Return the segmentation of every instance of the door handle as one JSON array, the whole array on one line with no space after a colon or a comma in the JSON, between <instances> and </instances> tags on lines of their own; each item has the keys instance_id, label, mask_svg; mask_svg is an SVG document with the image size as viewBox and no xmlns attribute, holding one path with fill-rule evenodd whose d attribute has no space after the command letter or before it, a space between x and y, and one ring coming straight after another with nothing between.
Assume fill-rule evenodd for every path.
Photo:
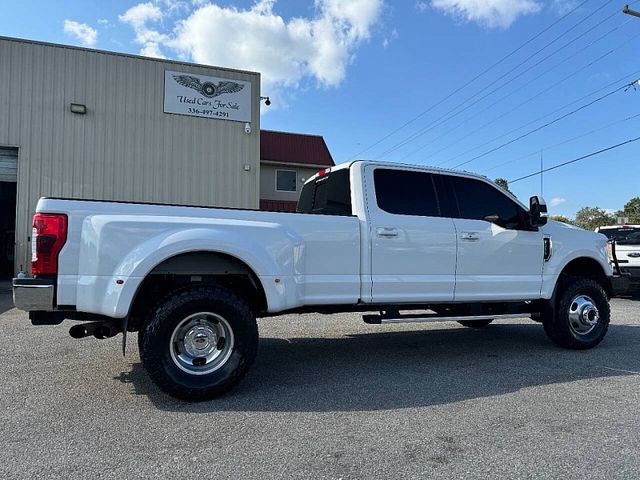
<instances>
[{"instance_id":1,"label":"door handle","mask_svg":"<svg viewBox=\"0 0 640 480\"><path fill-rule=\"evenodd\" d=\"M378 237L388 238L397 237L398 235L398 231L396 228L386 227L379 227L376 232Z\"/></svg>"},{"instance_id":2,"label":"door handle","mask_svg":"<svg viewBox=\"0 0 640 480\"><path fill-rule=\"evenodd\" d=\"M461 235L461 239L467 241L475 241L479 240L479 237L477 232L462 232Z\"/></svg>"}]
</instances>

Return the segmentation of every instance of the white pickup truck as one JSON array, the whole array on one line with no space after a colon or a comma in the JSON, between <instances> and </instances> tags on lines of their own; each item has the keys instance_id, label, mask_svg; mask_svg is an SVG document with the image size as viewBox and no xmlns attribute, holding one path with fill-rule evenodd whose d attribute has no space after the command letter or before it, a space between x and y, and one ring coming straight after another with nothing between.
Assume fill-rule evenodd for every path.
<instances>
[{"instance_id":1,"label":"white pickup truck","mask_svg":"<svg viewBox=\"0 0 640 480\"><path fill-rule=\"evenodd\" d=\"M614 246L616 255L613 256L614 251L610 250L610 262L614 268L619 269L623 275L627 276L630 282L629 289L630 292L640 292L640 225L630 225L603 226L596 229L596 232L604 234L609 240L615 240Z\"/></svg>"},{"instance_id":2,"label":"white pickup truck","mask_svg":"<svg viewBox=\"0 0 640 480\"><path fill-rule=\"evenodd\" d=\"M16 307L29 311L32 324L59 324L64 319L90 321L70 327L71 336L106 338L123 332L123 350L127 331L137 331L141 360L151 378L161 389L180 399L207 400L228 391L243 377L254 360L259 345L256 318L296 312L370 312L363 317L367 323L386 323L453 320L470 327L485 327L495 318L529 317L542 323L550 339L565 348L590 349L603 339L609 324L609 294L625 285L624 279L614 275L608 260L606 236L551 221L547 223L545 203L533 196L528 209L510 194L483 177L465 173L389 163L358 161L321 171L304 184L297 213L274 213L246 210L41 198L33 221L32 278L14 278L14 300Z\"/></svg>"}]
</instances>

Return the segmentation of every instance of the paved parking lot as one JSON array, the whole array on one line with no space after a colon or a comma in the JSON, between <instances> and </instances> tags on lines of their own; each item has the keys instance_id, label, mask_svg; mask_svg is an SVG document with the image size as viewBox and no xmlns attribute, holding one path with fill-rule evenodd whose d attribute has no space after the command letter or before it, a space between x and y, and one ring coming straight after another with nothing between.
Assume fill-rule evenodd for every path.
<instances>
[{"instance_id":1,"label":"paved parking lot","mask_svg":"<svg viewBox=\"0 0 640 480\"><path fill-rule=\"evenodd\" d=\"M74 340L67 335L68 325L31 327L23 313L11 308L10 296L0 294L0 413L3 433L0 437L0 479L27 478L311 478L315 479L388 478L638 478L640 467L640 302L624 299L613 300L613 324L604 342L596 349L583 352L562 351L548 342L540 326L530 321L501 321L480 332L453 324L368 326L357 315L291 316L259 321L262 339L257 364L235 393L214 402L195 404L179 403L156 390L142 370L132 334L126 358L120 354L120 338Z\"/></svg>"}]
</instances>

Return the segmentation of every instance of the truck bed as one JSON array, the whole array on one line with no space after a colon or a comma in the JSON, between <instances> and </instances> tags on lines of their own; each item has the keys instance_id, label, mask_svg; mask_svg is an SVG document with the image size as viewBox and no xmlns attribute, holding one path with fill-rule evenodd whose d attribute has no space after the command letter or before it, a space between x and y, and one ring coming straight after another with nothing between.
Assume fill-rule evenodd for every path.
<instances>
[{"instance_id":1,"label":"truck bed","mask_svg":"<svg viewBox=\"0 0 640 480\"><path fill-rule=\"evenodd\" d=\"M68 240L60 253L57 296L57 305L73 306L81 311L120 318L126 315L130 298L146 275L164 260L184 251L221 251L245 260L267 289L278 290L278 295L268 297L281 299L269 305L269 311L279 311L309 304L327 304L356 303L360 296L360 224L356 217L267 212L250 210L51 198L42 198L36 209L42 213L65 213L68 217Z\"/></svg>"}]
</instances>

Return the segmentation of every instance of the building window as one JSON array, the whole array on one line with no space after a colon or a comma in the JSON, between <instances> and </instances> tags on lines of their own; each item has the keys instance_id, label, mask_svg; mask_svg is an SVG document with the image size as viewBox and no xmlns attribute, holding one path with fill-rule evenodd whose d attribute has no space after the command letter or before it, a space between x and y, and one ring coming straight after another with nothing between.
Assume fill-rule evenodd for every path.
<instances>
[{"instance_id":1,"label":"building window","mask_svg":"<svg viewBox=\"0 0 640 480\"><path fill-rule=\"evenodd\" d=\"M294 170L276 170L276 191L289 192L297 192L297 172Z\"/></svg>"}]
</instances>

